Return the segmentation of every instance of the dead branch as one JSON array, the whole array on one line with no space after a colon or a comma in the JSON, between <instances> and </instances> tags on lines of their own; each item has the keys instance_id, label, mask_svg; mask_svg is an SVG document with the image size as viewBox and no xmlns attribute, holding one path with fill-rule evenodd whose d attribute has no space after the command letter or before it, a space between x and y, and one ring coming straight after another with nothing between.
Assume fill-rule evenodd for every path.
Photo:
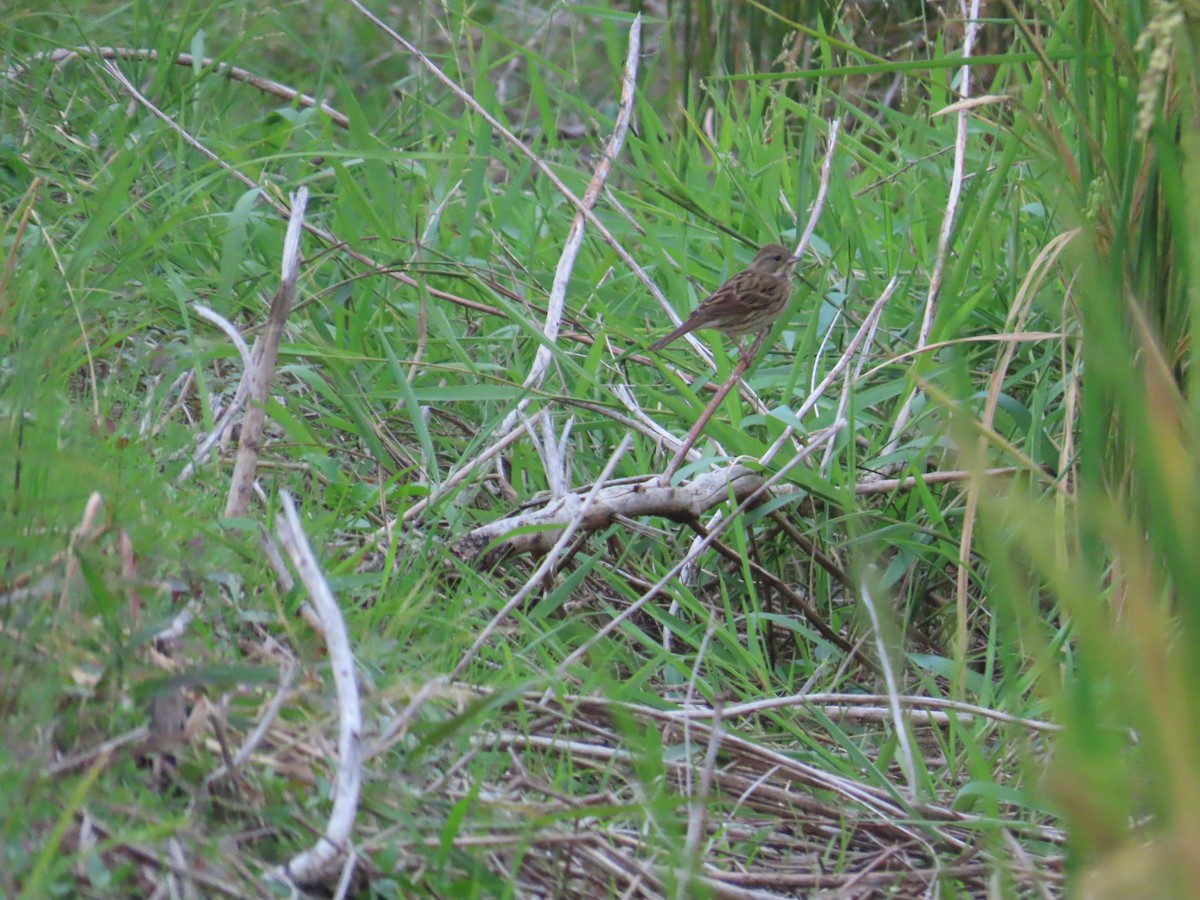
<instances>
[{"instance_id":1,"label":"dead branch","mask_svg":"<svg viewBox=\"0 0 1200 900\"><path fill-rule=\"evenodd\" d=\"M349 118L328 105L283 84L257 75L245 69L205 57L200 60L200 66L235 81L246 83L261 91L307 108L318 108L343 130L349 127ZM3 75L9 81L19 78L37 62L50 61L59 64L75 59L99 58L105 60L138 60L157 63L159 56L157 50L141 48L111 47L93 47L60 48L50 52L34 54L28 61L11 67ZM172 60L173 64L184 68L193 69L196 61L191 53L179 53Z\"/></svg>"},{"instance_id":2,"label":"dead branch","mask_svg":"<svg viewBox=\"0 0 1200 900\"><path fill-rule=\"evenodd\" d=\"M581 199L582 206L576 212L556 268L547 304L547 312L542 331L546 341L538 346L533 363L523 382L524 389L536 389L542 385L554 355L551 348L557 344L569 280L582 244L587 220L583 210L593 210L610 176L613 164L620 154L632 120L637 71L641 45L641 15L635 17L630 29L619 109L613 131L597 163L590 182ZM505 417L499 429L501 436L511 431L531 399L527 395Z\"/></svg>"},{"instance_id":3,"label":"dead branch","mask_svg":"<svg viewBox=\"0 0 1200 900\"><path fill-rule=\"evenodd\" d=\"M740 465L731 465L701 475L681 486L662 486L657 476L651 476L640 482L607 486L596 492L585 515L580 518L586 498L575 493L553 500L541 509L525 512L483 525L457 540L452 548L457 557L477 567L489 567L507 555L528 553L538 555L547 553L570 522L579 520L579 529L589 534L605 528L618 517L658 516L685 524L698 520L703 513L733 497L740 504L765 482L760 474Z\"/></svg>"},{"instance_id":4,"label":"dead branch","mask_svg":"<svg viewBox=\"0 0 1200 900\"><path fill-rule=\"evenodd\" d=\"M334 677L340 725L333 805L327 826L314 847L300 853L283 866L268 873L267 878L302 884L312 883L325 877L333 866L351 856L350 835L357 812L362 779L362 713L356 677L356 666L343 617L312 550L290 494L285 491L280 493L283 514L276 527L277 534L308 593L320 622L328 651L331 671Z\"/></svg>"},{"instance_id":5,"label":"dead branch","mask_svg":"<svg viewBox=\"0 0 1200 900\"><path fill-rule=\"evenodd\" d=\"M247 408L238 445L238 453L224 515L230 518L244 516L248 509L265 429L267 399L286 319L294 300L300 258L299 243L308 196L307 188L301 187L292 200L292 212L285 237L280 285L271 303L266 328L254 346L252 367L245 374Z\"/></svg>"}]
</instances>

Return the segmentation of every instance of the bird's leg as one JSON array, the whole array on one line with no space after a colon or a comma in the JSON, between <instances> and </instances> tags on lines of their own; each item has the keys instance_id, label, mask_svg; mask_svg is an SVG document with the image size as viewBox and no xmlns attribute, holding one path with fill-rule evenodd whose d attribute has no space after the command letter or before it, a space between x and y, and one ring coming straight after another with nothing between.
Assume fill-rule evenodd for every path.
<instances>
[{"instance_id":1,"label":"bird's leg","mask_svg":"<svg viewBox=\"0 0 1200 900\"><path fill-rule=\"evenodd\" d=\"M748 349L739 343L740 357L739 366L743 360L748 360L742 370L744 372L754 360L759 352L763 344L770 333L771 328L767 327L757 333L753 341L750 345Z\"/></svg>"}]
</instances>

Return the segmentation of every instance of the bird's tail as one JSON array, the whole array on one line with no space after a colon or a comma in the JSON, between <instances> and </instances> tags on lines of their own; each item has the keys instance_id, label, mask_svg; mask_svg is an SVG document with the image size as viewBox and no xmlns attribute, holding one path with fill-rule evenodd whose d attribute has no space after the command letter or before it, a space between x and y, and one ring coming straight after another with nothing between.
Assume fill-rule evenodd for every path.
<instances>
[{"instance_id":1,"label":"bird's tail","mask_svg":"<svg viewBox=\"0 0 1200 900\"><path fill-rule=\"evenodd\" d=\"M696 326L689 319L674 329L669 333L652 344L647 348L647 352L653 352L661 349L681 336L694 330Z\"/></svg>"}]
</instances>

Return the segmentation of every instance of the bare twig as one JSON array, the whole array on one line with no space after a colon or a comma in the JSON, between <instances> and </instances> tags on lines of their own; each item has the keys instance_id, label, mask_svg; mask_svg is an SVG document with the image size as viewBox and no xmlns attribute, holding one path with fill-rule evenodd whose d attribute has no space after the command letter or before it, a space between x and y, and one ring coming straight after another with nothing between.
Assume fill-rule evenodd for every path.
<instances>
[{"instance_id":1,"label":"bare twig","mask_svg":"<svg viewBox=\"0 0 1200 900\"><path fill-rule=\"evenodd\" d=\"M59 603L59 611L66 609L71 588L79 572L80 562L77 552L78 546L90 544L101 534L106 526L101 515L104 509L104 498L100 492L93 492L88 496L80 523L71 533L66 553L66 563Z\"/></svg>"},{"instance_id":2,"label":"bare twig","mask_svg":"<svg viewBox=\"0 0 1200 900\"><path fill-rule=\"evenodd\" d=\"M641 16L637 15L630 27L619 108L612 134L597 163L591 180L581 199L558 262L547 303L547 311L542 331L546 343L539 344L531 367L523 382L523 388L530 389L540 387L553 358L552 346L556 343L564 309L567 286L584 236L587 219L585 214L593 209L609 178L613 163L620 155L632 117L641 42ZM531 400L527 395L505 417L498 430L501 437L512 430L520 414Z\"/></svg>"},{"instance_id":3,"label":"bare twig","mask_svg":"<svg viewBox=\"0 0 1200 900\"><path fill-rule=\"evenodd\" d=\"M338 759L334 787L333 807L325 831L314 847L299 854L280 868L268 873L268 878L303 884L318 880L340 855L350 853L349 840L357 810L362 776L362 717L355 670L355 662L343 618L309 543L290 493L283 491L280 495L283 515L276 525L276 532L311 600L321 623L335 685L339 715Z\"/></svg>"},{"instance_id":4,"label":"bare twig","mask_svg":"<svg viewBox=\"0 0 1200 900\"><path fill-rule=\"evenodd\" d=\"M854 369L853 374L846 367L843 388L839 397L836 418L847 418L853 385L860 383L863 369L870 354L879 323L881 317L875 316L862 343ZM829 466L833 460L834 444L829 444L826 449L821 466L823 476L828 477Z\"/></svg>"},{"instance_id":5,"label":"bare twig","mask_svg":"<svg viewBox=\"0 0 1200 900\"><path fill-rule=\"evenodd\" d=\"M898 762L908 784L908 800L915 802L918 796L918 785L914 752L906 721L902 714L899 697L898 667L890 653L881 610L867 578L863 576L859 586L859 594L871 623L871 637L874 642L882 671L898 747Z\"/></svg>"},{"instance_id":6,"label":"bare twig","mask_svg":"<svg viewBox=\"0 0 1200 900\"><path fill-rule=\"evenodd\" d=\"M713 782L713 774L719 749L721 744L721 701L716 699L713 707L714 713L707 746L695 791L688 799L689 816L685 847L685 858L688 863L690 872L698 872L703 856L701 849L701 840L706 829L709 798ZM679 897L686 897L687 879L680 881Z\"/></svg>"},{"instance_id":7,"label":"bare twig","mask_svg":"<svg viewBox=\"0 0 1200 900\"><path fill-rule=\"evenodd\" d=\"M992 334L972 335L930 343L919 349L912 349L889 357L884 361L862 372L862 378L869 380L886 369L902 361L949 347L977 343L988 343L1007 344L1030 343L1053 340L1061 341L1068 336L1062 331L1052 332L1038 331L1034 332L1018 332L1003 334ZM1079 229L1073 229L1061 237L1070 239L1078 235Z\"/></svg>"},{"instance_id":8,"label":"bare twig","mask_svg":"<svg viewBox=\"0 0 1200 900\"><path fill-rule=\"evenodd\" d=\"M814 408L829 386L833 384L855 356L867 337L872 331L875 323L898 286L898 279L892 278L869 312L858 330L835 365L794 414L794 418L799 422ZM789 425L762 457L761 462L765 465L779 452L795 430Z\"/></svg>"},{"instance_id":9,"label":"bare twig","mask_svg":"<svg viewBox=\"0 0 1200 900\"><path fill-rule=\"evenodd\" d=\"M855 486L854 493L859 496L913 489L918 485L931 485L967 481L975 477L994 478L1012 475L1026 470L1016 466L985 469L979 472L967 470L945 470L923 473L919 475L900 479L890 479L874 481L865 481Z\"/></svg>"},{"instance_id":10,"label":"bare twig","mask_svg":"<svg viewBox=\"0 0 1200 900\"><path fill-rule=\"evenodd\" d=\"M680 440L668 429L653 418L644 410L627 381L613 382L610 387L613 393L633 415L634 419L621 421L622 424L643 434L655 441L679 448L682 444ZM687 460L695 461L701 458L701 454L693 447L686 452ZM719 454L724 455L724 450L718 441L710 439L716 447Z\"/></svg>"},{"instance_id":11,"label":"bare twig","mask_svg":"<svg viewBox=\"0 0 1200 900\"><path fill-rule=\"evenodd\" d=\"M524 421L516 428L494 442L484 450L473 456L445 479L438 490L409 507L400 518L399 524L406 524L416 519L429 507L436 504L496 455L500 453L523 435L527 427L532 427L547 412L543 409L538 411L530 420ZM390 537L397 522L393 522L378 530L372 537L377 540L386 534Z\"/></svg>"},{"instance_id":12,"label":"bare twig","mask_svg":"<svg viewBox=\"0 0 1200 900\"><path fill-rule=\"evenodd\" d=\"M1060 725L1039 720L1016 716L954 699L898 694L894 698L888 695L828 692L803 692L791 695L770 697L724 707L722 715L727 719L757 714L773 709L801 706L815 706L828 707L839 711L870 703L885 704L894 700L905 709L919 710L923 709L952 711L962 717L986 718L1003 724L1013 724L1035 731L1052 733L1062 730ZM712 717L713 711L706 707L680 710L679 716L705 718Z\"/></svg>"},{"instance_id":13,"label":"bare twig","mask_svg":"<svg viewBox=\"0 0 1200 900\"><path fill-rule=\"evenodd\" d=\"M124 748L141 746L152 734L149 725L143 725L91 748L79 752L46 765L43 770L45 777L57 777L85 767L94 761L103 758L104 764L111 762L116 752Z\"/></svg>"},{"instance_id":14,"label":"bare twig","mask_svg":"<svg viewBox=\"0 0 1200 900\"><path fill-rule=\"evenodd\" d=\"M563 530L538 567L530 576L522 587L495 615L479 635L451 673L451 678L458 678L488 639L515 608L530 595L557 563L558 557L574 534L586 520L608 476L626 451L632 441L632 436L627 433L608 461L592 490L583 499L571 493L560 499L559 503L572 504L575 508Z\"/></svg>"},{"instance_id":15,"label":"bare twig","mask_svg":"<svg viewBox=\"0 0 1200 900\"><path fill-rule=\"evenodd\" d=\"M949 191L941 225L934 263L926 298L926 304L916 345L919 350L927 345L937 311L940 291L950 253L950 240L955 222L963 183L970 113L969 105L964 102L970 99L972 72L970 61L979 24L979 0L970 0L970 10L966 0L960 0L959 7L967 20L962 53L964 64L959 73L959 98L954 157ZM887 444L880 455L887 456L895 452L902 434L908 423L918 393L915 389L909 395L896 417Z\"/></svg>"},{"instance_id":16,"label":"bare twig","mask_svg":"<svg viewBox=\"0 0 1200 900\"><path fill-rule=\"evenodd\" d=\"M662 477L664 484L668 483L683 461L685 452L689 450L721 400L749 366L764 340L769 336L769 330L758 337L748 355L744 354L733 372L693 427ZM824 208L827 196L840 126L840 119L833 119L830 124L825 156L822 164L818 191L799 243L792 253L799 258L807 248ZM793 439L794 429L788 427L760 459L760 463L765 467L789 439ZM722 513L718 511L703 530L710 531L721 521ZM805 407L805 411L813 406L820 395L814 391ZM663 645L669 647L671 637L669 628L664 628ZM813 622L820 630L824 622L815 616ZM691 575L686 566L681 571L685 578ZM852 351L848 349L842 360L847 360ZM673 600L671 606L673 613L677 602ZM801 412L796 419L801 419L806 412ZM831 381L833 372L823 384ZM882 301L876 305L881 311ZM798 445L797 452L804 454Z\"/></svg>"},{"instance_id":17,"label":"bare twig","mask_svg":"<svg viewBox=\"0 0 1200 900\"><path fill-rule=\"evenodd\" d=\"M741 354L738 362L719 389L710 400L676 451L670 463L660 477L660 483L664 486L668 485L698 438L703 429L721 403L753 362L769 333L768 329L759 333L748 350Z\"/></svg>"},{"instance_id":18,"label":"bare twig","mask_svg":"<svg viewBox=\"0 0 1200 900\"><path fill-rule=\"evenodd\" d=\"M450 681L444 677L438 677L426 682L409 701L404 710L389 723L387 728L378 737L367 750L366 757L370 758L386 752L401 738L407 725L428 699L443 694Z\"/></svg>"},{"instance_id":19,"label":"bare twig","mask_svg":"<svg viewBox=\"0 0 1200 900\"><path fill-rule=\"evenodd\" d=\"M229 518L243 517L248 509L265 429L267 402L285 322L295 297L300 255L299 242L308 195L307 188L302 186L292 199L292 211L284 241L281 282L271 303L266 328L254 345L252 369L245 376L248 383L246 395L248 405L238 444L238 452L224 515Z\"/></svg>"},{"instance_id":20,"label":"bare twig","mask_svg":"<svg viewBox=\"0 0 1200 900\"><path fill-rule=\"evenodd\" d=\"M832 166L840 130L840 118L835 118L830 123L826 143L826 151L821 168L817 195L812 206L805 229L793 254L797 256L802 255L808 246L824 208L831 178Z\"/></svg>"},{"instance_id":21,"label":"bare twig","mask_svg":"<svg viewBox=\"0 0 1200 900\"><path fill-rule=\"evenodd\" d=\"M738 500L745 499L763 484L762 476L743 466L732 465L698 476L688 483L674 487L663 487L655 476L633 483L606 484L598 479L592 489L598 488L587 515L580 521L580 527L590 532L606 527L618 516L633 518L650 515L665 517L683 523L694 522L712 506L725 502L731 494ZM546 553L559 536L559 531L578 517L580 497L554 499L539 509L527 511L482 525L456 541L453 550L460 558L485 568L504 555L525 553L538 554Z\"/></svg>"},{"instance_id":22,"label":"bare twig","mask_svg":"<svg viewBox=\"0 0 1200 900\"><path fill-rule=\"evenodd\" d=\"M235 326L217 312L199 303L195 303L191 305L197 315L213 324L221 330L234 346L237 351L244 369L249 370L252 366L252 353L242 336Z\"/></svg>"},{"instance_id":23,"label":"bare twig","mask_svg":"<svg viewBox=\"0 0 1200 900\"><path fill-rule=\"evenodd\" d=\"M200 317L214 324L226 335L237 350L243 367L243 372L233 398L208 434L198 440L191 459L176 478L177 482L182 482L191 477L212 448L221 441L243 407L250 387L250 374L254 369L254 354L246 344L240 333L228 320L209 308L197 303L192 305L194 310Z\"/></svg>"},{"instance_id":24,"label":"bare twig","mask_svg":"<svg viewBox=\"0 0 1200 900\"><path fill-rule=\"evenodd\" d=\"M531 427L526 429L542 461L549 491L553 498L563 497L569 490L569 479L570 438L575 419L571 417L564 426L561 436L555 436L553 419L549 414L541 418L542 434L540 441L535 438L536 432Z\"/></svg>"},{"instance_id":25,"label":"bare twig","mask_svg":"<svg viewBox=\"0 0 1200 900\"><path fill-rule=\"evenodd\" d=\"M251 732L246 738L232 760L232 767L225 763L205 777L201 790L208 790L216 782L228 774L235 774L247 761L265 737L289 696L293 679L297 668L293 660L285 657L281 665L279 684L273 697Z\"/></svg>"},{"instance_id":26,"label":"bare twig","mask_svg":"<svg viewBox=\"0 0 1200 900\"><path fill-rule=\"evenodd\" d=\"M246 83L260 90L307 108L318 108L327 115L341 128L349 128L348 118L327 104L280 83L257 75L245 69L204 57L199 62L202 68L209 69L232 80ZM94 47L60 48L49 52L33 54L26 62L10 67L5 73L5 79L15 80L25 73L33 64L46 60L59 64L77 58L97 58L105 60L138 60L157 63L159 56L158 51L151 49L115 47ZM172 58L173 64L194 70L196 61L191 53L180 53Z\"/></svg>"}]
</instances>

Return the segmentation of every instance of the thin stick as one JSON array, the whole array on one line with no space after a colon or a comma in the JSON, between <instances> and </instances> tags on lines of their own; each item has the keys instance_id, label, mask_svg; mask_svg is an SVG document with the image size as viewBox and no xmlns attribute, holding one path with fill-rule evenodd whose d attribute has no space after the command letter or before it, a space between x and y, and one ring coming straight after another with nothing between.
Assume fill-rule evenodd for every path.
<instances>
[{"instance_id":1,"label":"thin stick","mask_svg":"<svg viewBox=\"0 0 1200 900\"><path fill-rule=\"evenodd\" d=\"M199 61L202 68L211 70L235 81L247 83L262 91L308 108L317 108L343 129L349 128L349 118L327 104L285 85L255 74L245 69L204 57ZM60 48L49 52L33 54L27 62L10 67L3 75L9 80L17 79L35 63L45 60L60 63L73 59L94 57L105 60L138 60L152 62L158 61L159 55L155 49L111 47L92 47ZM195 67L195 57L189 53L179 53L170 60L175 65L191 69Z\"/></svg>"},{"instance_id":2,"label":"thin stick","mask_svg":"<svg viewBox=\"0 0 1200 900\"><path fill-rule=\"evenodd\" d=\"M633 274L677 323L681 321L656 284L591 209L559 177L550 166L504 124L487 110L469 93L448 76L420 50L356 0L345 0L348 4L360 13L390 39L403 48L471 110L478 115L522 155L531 161L540 174L575 208L612 248Z\"/></svg>"},{"instance_id":3,"label":"thin stick","mask_svg":"<svg viewBox=\"0 0 1200 900\"><path fill-rule=\"evenodd\" d=\"M881 666L898 747L898 762L908 784L907 798L911 802L918 801L918 787L915 757L907 725L902 713L899 697L898 666L893 663L884 632L883 620L879 605L866 577L862 577L859 587L859 593L871 623L871 634Z\"/></svg>"},{"instance_id":4,"label":"thin stick","mask_svg":"<svg viewBox=\"0 0 1200 900\"><path fill-rule=\"evenodd\" d=\"M722 736L721 719L721 700L714 700L714 714L708 742L695 791L688 799L688 824L684 857L687 862L689 878L680 880L677 897L688 897L691 878L700 871L704 857L701 851L701 841L705 831L708 818L708 800L712 789L713 777Z\"/></svg>"},{"instance_id":5,"label":"thin stick","mask_svg":"<svg viewBox=\"0 0 1200 900\"><path fill-rule=\"evenodd\" d=\"M264 738L290 695L291 686L297 667L293 659L285 656L281 662L279 683L275 693L265 711L232 760L232 767L227 763L222 765L208 775L202 783L200 795L208 791L214 783L227 774L234 774L241 769Z\"/></svg>"},{"instance_id":6,"label":"thin stick","mask_svg":"<svg viewBox=\"0 0 1200 900\"><path fill-rule=\"evenodd\" d=\"M614 162L619 156L629 129L636 92L636 80L641 43L641 17L637 14L630 28L618 114L608 142L596 165L592 178L581 199L558 262L547 302L547 310L542 330L545 342L538 345L532 365L523 382L523 388L528 390L540 387L553 359L552 347L558 339L565 303L566 291L584 235L587 222L585 211L592 210L606 185ZM504 418L498 430L501 436L514 429L517 419L532 400L527 394Z\"/></svg>"},{"instance_id":7,"label":"thin stick","mask_svg":"<svg viewBox=\"0 0 1200 900\"><path fill-rule=\"evenodd\" d=\"M803 692L791 695L770 697L724 707L722 714L726 719L754 715L774 709L809 706L837 709L862 708L862 704L897 702L901 707L911 710L941 710L953 712L964 718L984 718L1003 724L1017 725L1037 732L1058 733L1063 727L1055 723L1013 715L951 698L904 695L863 694L835 692L807 693ZM689 718L710 718L713 714L713 709L700 707L664 713ZM571 704L571 696L563 696L561 702Z\"/></svg>"},{"instance_id":8,"label":"thin stick","mask_svg":"<svg viewBox=\"0 0 1200 900\"><path fill-rule=\"evenodd\" d=\"M817 195L815 199L804 231L795 252L797 256L802 255L808 246L824 208L831 178L832 165L840 129L840 118L836 118L831 121L827 138L826 152L821 168Z\"/></svg>"},{"instance_id":9,"label":"thin stick","mask_svg":"<svg viewBox=\"0 0 1200 900\"><path fill-rule=\"evenodd\" d=\"M919 484L930 485L966 481L978 476L993 477L1012 475L1025 470L1016 466L984 469L980 472L968 470L947 470L925 473L912 477L864 482L855 486L854 493L860 496L904 490L911 490Z\"/></svg>"},{"instance_id":10,"label":"thin stick","mask_svg":"<svg viewBox=\"0 0 1200 900\"><path fill-rule=\"evenodd\" d=\"M290 494L284 490L280 495L283 515L276 525L277 534L308 593L321 624L335 685L339 718L338 759L333 788L334 798L329 820L324 832L313 847L299 854L283 866L266 874L269 879L291 881L299 884L315 882L340 855L349 852L349 840L357 810L362 780L362 715L355 670L355 662L343 617L313 552Z\"/></svg>"},{"instance_id":11,"label":"thin stick","mask_svg":"<svg viewBox=\"0 0 1200 900\"><path fill-rule=\"evenodd\" d=\"M248 509L265 430L266 410L270 384L273 378L285 321L295 298L300 256L299 243L308 196L307 188L302 186L292 198L292 213L285 236L280 284L271 303L266 328L255 343L252 366L245 376L247 408L238 445L238 452L224 514L229 518L244 516Z\"/></svg>"},{"instance_id":12,"label":"thin stick","mask_svg":"<svg viewBox=\"0 0 1200 900\"><path fill-rule=\"evenodd\" d=\"M431 506L439 502L482 465L516 441L546 413L545 409L538 411L532 419L523 422L516 428L473 457L446 478L439 489L408 508L400 518L398 522L392 521L374 533L373 539L380 539L385 535L390 536L396 525L409 523Z\"/></svg>"},{"instance_id":13,"label":"thin stick","mask_svg":"<svg viewBox=\"0 0 1200 900\"><path fill-rule=\"evenodd\" d=\"M680 445L670 463L660 478L660 484L667 486L718 407L753 362L770 331L766 329L759 333L749 351L742 353L737 364L720 388L714 395Z\"/></svg>"},{"instance_id":14,"label":"thin stick","mask_svg":"<svg viewBox=\"0 0 1200 900\"><path fill-rule=\"evenodd\" d=\"M451 678L458 678L488 639L513 610L540 584L556 563L560 554L586 518L587 514L609 475L632 442L632 435L626 434L618 447L611 456L592 489L582 500L576 513L564 529L553 547L522 587L495 615L461 659L451 674ZM569 495L569 499L579 499L574 495Z\"/></svg>"},{"instance_id":15,"label":"thin stick","mask_svg":"<svg viewBox=\"0 0 1200 900\"><path fill-rule=\"evenodd\" d=\"M810 412L830 385L834 383L857 353L859 347L873 330L876 321L898 286L898 280L893 277L868 313L862 324L835 365L817 387L794 414L795 419L802 422L804 417ZM795 430L789 425L759 461L766 465L782 448Z\"/></svg>"},{"instance_id":16,"label":"thin stick","mask_svg":"<svg viewBox=\"0 0 1200 900\"><path fill-rule=\"evenodd\" d=\"M934 263L926 298L926 304L916 346L919 351L927 345L937 311L940 291L950 253L950 240L956 218L964 176L970 109L961 104L957 116L957 124L951 182L941 225ZM969 63L973 50L979 22L979 0L971 0L969 12L965 0L960 0L960 8L967 19L962 54L964 64L961 69L959 87L960 103L970 98L972 69ZM887 456L895 452L901 436L909 421L918 392L914 390L909 395L896 417L889 439L879 456Z\"/></svg>"}]
</instances>

